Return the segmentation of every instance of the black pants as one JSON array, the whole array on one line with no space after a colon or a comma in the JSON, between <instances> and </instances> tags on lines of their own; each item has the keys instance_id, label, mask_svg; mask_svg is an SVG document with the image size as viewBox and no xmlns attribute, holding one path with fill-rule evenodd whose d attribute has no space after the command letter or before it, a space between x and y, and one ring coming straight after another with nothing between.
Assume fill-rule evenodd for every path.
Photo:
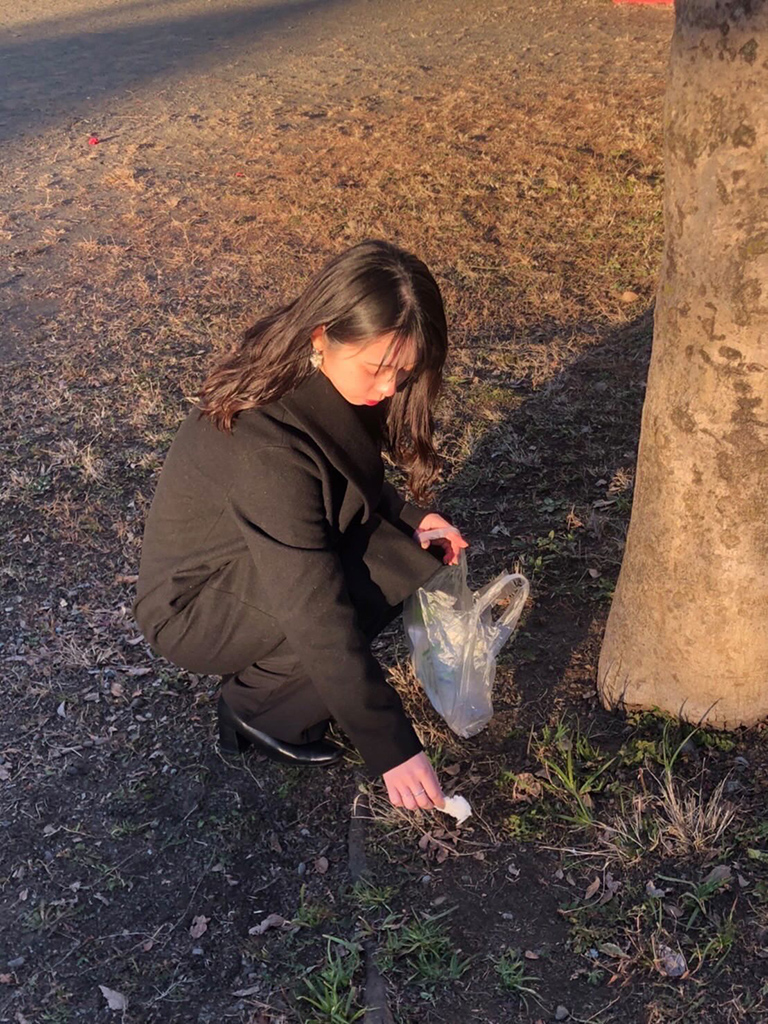
<instances>
[{"instance_id":1,"label":"black pants","mask_svg":"<svg viewBox=\"0 0 768 1024\"><path fill-rule=\"evenodd\" d=\"M313 741L321 738L330 720L330 713L287 641L283 640L277 649L261 660L234 675L223 677L221 695L229 707L256 728L275 738L291 743L299 744ZM382 603L381 607L360 616L362 628L368 640L372 640L402 613L402 604L392 607Z\"/></svg>"},{"instance_id":2,"label":"black pants","mask_svg":"<svg viewBox=\"0 0 768 1024\"><path fill-rule=\"evenodd\" d=\"M254 603L255 595L264 593L263 581L250 553L244 552L217 571L205 585L157 629L151 622L140 623L154 650L174 664L194 673L223 676L222 696L231 709L268 734L288 742L305 742L321 734L331 715L273 616ZM370 642L401 613L403 600L430 579L442 564L442 549L432 546L427 552L414 543L409 533L376 517L342 538L339 554L349 597L355 609L359 628Z\"/></svg>"}]
</instances>

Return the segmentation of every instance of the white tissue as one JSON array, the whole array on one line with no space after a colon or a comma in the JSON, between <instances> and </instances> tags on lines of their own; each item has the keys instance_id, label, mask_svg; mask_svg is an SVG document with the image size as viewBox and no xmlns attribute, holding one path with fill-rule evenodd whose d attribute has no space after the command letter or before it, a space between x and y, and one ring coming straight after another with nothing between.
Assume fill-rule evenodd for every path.
<instances>
[{"instance_id":1,"label":"white tissue","mask_svg":"<svg viewBox=\"0 0 768 1024\"><path fill-rule=\"evenodd\" d=\"M456 818L458 824L463 823L466 819L472 815L472 810L468 801L463 796L457 795L449 797L445 797L444 806L441 810L446 813Z\"/></svg>"}]
</instances>

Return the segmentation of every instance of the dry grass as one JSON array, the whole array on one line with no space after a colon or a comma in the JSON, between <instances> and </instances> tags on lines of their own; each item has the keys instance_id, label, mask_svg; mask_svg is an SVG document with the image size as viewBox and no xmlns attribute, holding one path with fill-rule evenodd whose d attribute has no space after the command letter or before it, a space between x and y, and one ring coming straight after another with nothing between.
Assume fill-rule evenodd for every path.
<instances>
[{"instance_id":1,"label":"dry grass","mask_svg":"<svg viewBox=\"0 0 768 1024\"><path fill-rule=\"evenodd\" d=\"M723 796L728 779L723 779L715 788L709 797L705 797L702 788L696 789L667 773L662 783L660 809L663 821L659 836L659 840L668 855L684 857L707 855L716 855L723 848L723 839L735 820L735 810Z\"/></svg>"},{"instance_id":2,"label":"dry grass","mask_svg":"<svg viewBox=\"0 0 768 1024\"><path fill-rule=\"evenodd\" d=\"M67 344L52 347L61 367L55 384L80 425L129 422L138 433L178 422L181 395L195 394L205 351L229 347L241 329L269 306L294 293L328 256L368 235L388 237L419 253L436 273L444 293L451 326L452 380L444 405L444 449L454 469L466 462L486 430L508 413L514 393L492 387L495 378L527 381L535 390L545 386L608 327L627 323L652 297L661 240L660 207L659 87L656 80L628 83L627 94L550 87L544 100L530 87L522 96L510 74L497 70L415 100L406 96L398 108L372 119L367 109L333 110L309 127L300 113L276 124L267 106L254 114L262 130L254 153L227 135L231 178L223 182L215 138L203 125L172 176L146 173L146 152L127 145L101 182L113 195L113 224L72 245L68 269L58 284L63 310L42 332ZM76 385L87 374L103 377L111 409L98 406L99 390ZM83 221L99 216L85 188L77 197ZM285 133L301 126L312 141L298 148L286 145ZM635 303L621 302L627 288L640 296ZM632 118L622 115L631 88Z\"/></svg>"}]
</instances>

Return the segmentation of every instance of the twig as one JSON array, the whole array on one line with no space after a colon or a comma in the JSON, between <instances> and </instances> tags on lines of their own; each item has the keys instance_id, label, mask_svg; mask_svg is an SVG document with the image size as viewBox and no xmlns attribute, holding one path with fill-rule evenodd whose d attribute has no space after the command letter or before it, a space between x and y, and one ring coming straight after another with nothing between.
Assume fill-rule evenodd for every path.
<instances>
[{"instance_id":1,"label":"twig","mask_svg":"<svg viewBox=\"0 0 768 1024\"><path fill-rule=\"evenodd\" d=\"M386 984L375 963L376 943L372 937L362 941L366 964L365 995L366 1008L363 1019L364 1024L395 1024L387 1003ZM364 877L367 867L365 848L365 812L368 808L368 795L364 792L358 792L353 801L348 840L349 870L354 883Z\"/></svg>"},{"instance_id":2,"label":"twig","mask_svg":"<svg viewBox=\"0 0 768 1024\"><path fill-rule=\"evenodd\" d=\"M187 915L199 888L213 865L216 858L214 857L209 862L205 868L193 890L187 905L181 915L172 927L171 927L165 940L160 948L164 948L167 944L172 934L181 923Z\"/></svg>"}]
</instances>

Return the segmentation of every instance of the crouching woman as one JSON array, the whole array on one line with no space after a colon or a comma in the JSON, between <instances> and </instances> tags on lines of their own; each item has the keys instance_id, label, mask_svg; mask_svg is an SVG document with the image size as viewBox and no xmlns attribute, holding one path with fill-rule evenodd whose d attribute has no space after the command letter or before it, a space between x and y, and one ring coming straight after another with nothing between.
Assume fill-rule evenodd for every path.
<instances>
[{"instance_id":1,"label":"crouching woman","mask_svg":"<svg viewBox=\"0 0 768 1024\"><path fill-rule=\"evenodd\" d=\"M323 737L331 718L347 733L372 773L383 776L392 804L412 809L443 806L440 784L396 693L370 650L371 640L401 612L403 600L430 579L442 561L455 563L465 542L456 530L430 548L420 533L449 525L445 519L408 503L384 478L383 448L405 472L414 498L424 502L437 475L432 413L440 388L447 345L446 319L438 285L423 262L389 243L368 240L342 253L315 275L298 298L255 323L236 350L217 364L203 385L197 406L182 423L168 454L146 524L135 608L136 619L153 650L187 671L223 676L218 703L219 738L223 751L236 752L251 744L274 759L296 764L329 765L340 759L341 749Z\"/></svg>"}]
</instances>

